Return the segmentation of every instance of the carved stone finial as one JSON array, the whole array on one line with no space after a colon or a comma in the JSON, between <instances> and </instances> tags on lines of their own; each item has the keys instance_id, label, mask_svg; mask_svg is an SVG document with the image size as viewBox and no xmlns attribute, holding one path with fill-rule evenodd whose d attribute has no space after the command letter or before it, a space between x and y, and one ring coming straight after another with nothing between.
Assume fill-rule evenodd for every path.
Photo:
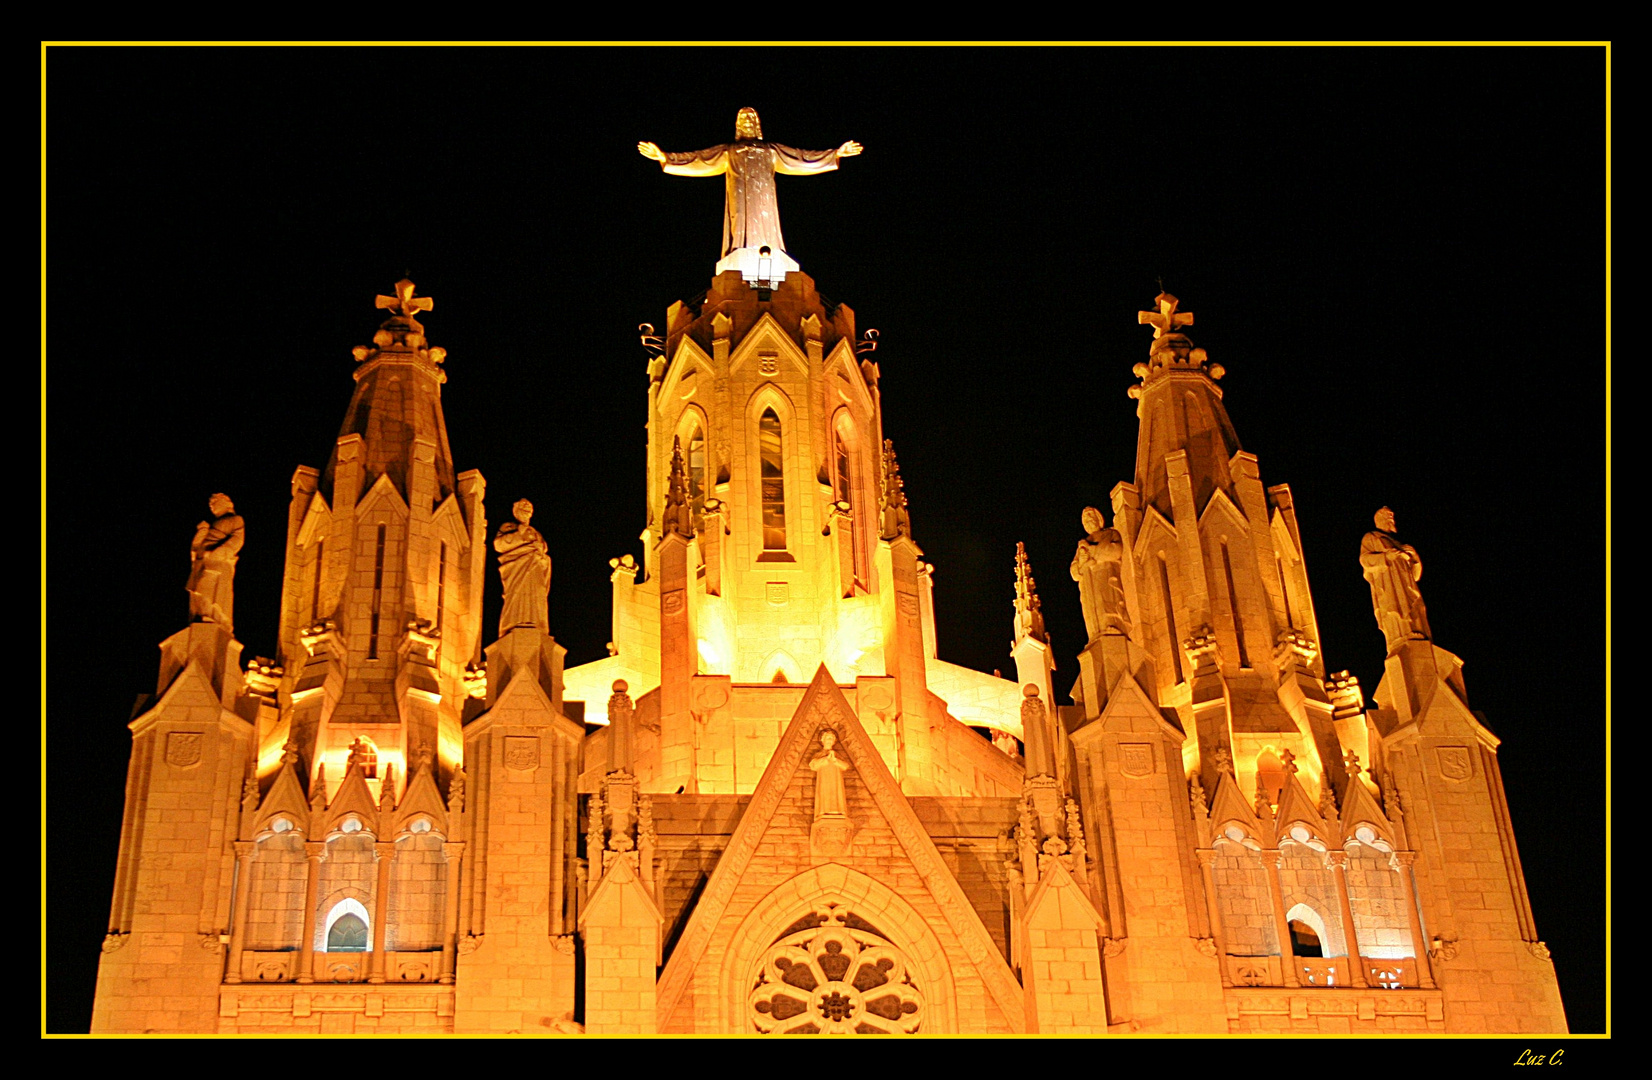
<instances>
[{"instance_id":1,"label":"carved stone finial","mask_svg":"<svg viewBox=\"0 0 1652 1080\"><path fill-rule=\"evenodd\" d=\"M456 765L449 783L448 792L448 808L450 813L456 814L463 812L465 796L465 773L462 765Z\"/></svg>"},{"instance_id":2,"label":"carved stone finial","mask_svg":"<svg viewBox=\"0 0 1652 1080\"><path fill-rule=\"evenodd\" d=\"M634 767L635 745L635 715L633 702L628 693L628 684L624 679L613 681L611 696L608 703L609 732L608 737L608 772L631 772Z\"/></svg>"},{"instance_id":3,"label":"carved stone finial","mask_svg":"<svg viewBox=\"0 0 1652 1080\"><path fill-rule=\"evenodd\" d=\"M1272 817L1272 803L1262 777L1259 773L1256 782L1254 805L1255 811L1259 818L1268 819Z\"/></svg>"},{"instance_id":4,"label":"carved stone finial","mask_svg":"<svg viewBox=\"0 0 1652 1080\"><path fill-rule=\"evenodd\" d=\"M1363 770L1361 766L1358 755L1351 750L1344 752L1344 761L1345 769L1349 776L1351 781L1359 776Z\"/></svg>"},{"instance_id":5,"label":"carved stone finial","mask_svg":"<svg viewBox=\"0 0 1652 1080\"><path fill-rule=\"evenodd\" d=\"M1213 762L1218 773L1226 773L1233 775L1231 752L1224 746L1218 746L1213 753Z\"/></svg>"},{"instance_id":6,"label":"carved stone finial","mask_svg":"<svg viewBox=\"0 0 1652 1080\"><path fill-rule=\"evenodd\" d=\"M1017 641L1029 637L1042 642L1048 642L1048 636L1035 583L1026 554L1024 543L1018 541L1016 546L1015 567L1015 634Z\"/></svg>"},{"instance_id":7,"label":"carved stone finial","mask_svg":"<svg viewBox=\"0 0 1652 1080\"><path fill-rule=\"evenodd\" d=\"M255 774L249 773L245 778L243 786L242 805L244 810L249 811L255 810L260 802L259 782Z\"/></svg>"},{"instance_id":8,"label":"carved stone finial","mask_svg":"<svg viewBox=\"0 0 1652 1080\"><path fill-rule=\"evenodd\" d=\"M1155 299L1158 311L1138 311L1138 324L1153 326L1155 340L1177 332L1180 328L1194 324L1193 313L1177 311L1179 302L1175 296L1162 291Z\"/></svg>"},{"instance_id":9,"label":"carved stone finial","mask_svg":"<svg viewBox=\"0 0 1652 1080\"><path fill-rule=\"evenodd\" d=\"M1287 775L1295 775L1298 771L1298 767L1295 763L1295 755L1288 747L1280 752L1279 758Z\"/></svg>"},{"instance_id":10,"label":"carved stone finial","mask_svg":"<svg viewBox=\"0 0 1652 1080\"><path fill-rule=\"evenodd\" d=\"M295 765L299 759L296 742L290 740L284 744L281 760L283 765Z\"/></svg>"},{"instance_id":11,"label":"carved stone finial","mask_svg":"<svg viewBox=\"0 0 1652 1080\"><path fill-rule=\"evenodd\" d=\"M674 437L671 458L666 501L662 518L662 533L674 533L685 538L692 538L694 534L686 470L679 437Z\"/></svg>"},{"instance_id":12,"label":"carved stone finial","mask_svg":"<svg viewBox=\"0 0 1652 1080\"><path fill-rule=\"evenodd\" d=\"M393 763L387 765L381 782L380 797L380 810L386 812L393 810L395 805L395 767Z\"/></svg>"},{"instance_id":13,"label":"carved stone finial","mask_svg":"<svg viewBox=\"0 0 1652 1080\"><path fill-rule=\"evenodd\" d=\"M1198 775L1194 774L1190 779L1190 799L1192 808L1196 816L1208 816L1209 808L1207 794L1200 781Z\"/></svg>"},{"instance_id":14,"label":"carved stone finial","mask_svg":"<svg viewBox=\"0 0 1652 1080\"><path fill-rule=\"evenodd\" d=\"M885 440L883 458L882 525L881 538L887 540L911 536L911 531L907 499L904 493L904 482L901 478L892 440Z\"/></svg>"},{"instance_id":15,"label":"carved stone finial","mask_svg":"<svg viewBox=\"0 0 1652 1080\"><path fill-rule=\"evenodd\" d=\"M321 763L317 768L310 794L310 801L312 810L319 811L325 808L326 800L325 764Z\"/></svg>"}]
</instances>

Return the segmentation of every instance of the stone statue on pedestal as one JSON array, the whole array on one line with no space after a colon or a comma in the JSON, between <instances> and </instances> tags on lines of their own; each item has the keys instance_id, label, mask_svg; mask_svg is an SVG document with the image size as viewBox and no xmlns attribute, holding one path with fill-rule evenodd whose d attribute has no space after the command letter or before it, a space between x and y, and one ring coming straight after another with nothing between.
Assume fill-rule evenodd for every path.
<instances>
[{"instance_id":1,"label":"stone statue on pedestal","mask_svg":"<svg viewBox=\"0 0 1652 1080\"><path fill-rule=\"evenodd\" d=\"M832 731L822 731L820 737L824 753L809 764L816 776L815 793L815 820L847 817L847 804L844 774L850 766L833 751L837 736Z\"/></svg>"},{"instance_id":2,"label":"stone statue on pedestal","mask_svg":"<svg viewBox=\"0 0 1652 1080\"><path fill-rule=\"evenodd\" d=\"M499 627L501 637L517 626L533 626L548 633L548 615L547 598L552 566L547 544L540 532L529 524L534 508L528 499L520 499L513 506L514 521L502 525L494 541L504 590L504 600Z\"/></svg>"},{"instance_id":3,"label":"stone statue on pedestal","mask_svg":"<svg viewBox=\"0 0 1652 1080\"><path fill-rule=\"evenodd\" d=\"M1431 636L1424 603L1418 585L1422 572L1422 561L1412 545L1399 543L1395 536L1395 516L1391 509L1384 507L1374 515L1375 530L1367 533L1362 540L1360 560L1364 575L1370 586L1375 616L1383 632L1390 654L1405 640L1430 640Z\"/></svg>"},{"instance_id":4,"label":"stone statue on pedestal","mask_svg":"<svg viewBox=\"0 0 1652 1080\"><path fill-rule=\"evenodd\" d=\"M776 254L786 250L778 215L774 174L809 174L836 170L840 158L861 154L862 146L851 140L832 150L815 151L802 150L763 140L757 110L743 107L736 118L737 140L695 152L667 153L651 142L639 142L638 153L660 163L666 173L690 176L727 175L722 252L725 257L739 249L768 247Z\"/></svg>"},{"instance_id":5,"label":"stone statue on pedestal","mask_svg":"<svg viewBox=\"0 0 1652 1080\"><path fill-rule=\"evenodd\" d=\"M191 573L186 586L190 595L191 622L213 622L232 630L234 571L244 539L244 521L235 511L231 498L218 492L208 501L212 520L199 522L191 546Z\"/></svg>"},{"instance_id":6,"label":"stone statue on pedestal","mask_svg":"<svg viewBox=\"0 0 1652 1080\"><path fill-rule=\"evenodd\" d=\"M1127 634L1130 628L1122 577L1124 550L1122 538L1116 529L1106 528L1102 513L1093 506L1083 511L1082 525L1087 535L1079 542L1071 568L1071 577L1078 583L1086 628L1092 641L1105 634Z\"/></svg>"}]
</instances>

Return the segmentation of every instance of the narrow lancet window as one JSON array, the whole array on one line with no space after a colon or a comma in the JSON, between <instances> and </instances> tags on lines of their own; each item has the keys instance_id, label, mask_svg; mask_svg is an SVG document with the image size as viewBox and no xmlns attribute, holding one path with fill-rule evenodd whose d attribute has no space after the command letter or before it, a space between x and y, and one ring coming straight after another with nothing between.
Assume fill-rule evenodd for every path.
<instances>
[{"instance_id":1,"label":"narrow lancet window","mask_svg":"<svg viewBox=\"0 0 1652 1080\"><path fill-rule=\"evenodd\" d=\"M688 438L684 443L691 512L696 532L703 530L702 516L706 492L706 440L701 426L696 421L690 430Z\"/></svg>"},{"instance_id":2,"label":"narrow lancet window","mask_svg":"<svg viewBox=\"0 0 1652 1080\"><path fill-rule=\"evenodd\" d=\"M1176 683L1185 682L1181 654L1181 647L1177 631L1174 610L1174 603L1168 570L1168 562L1162 551L1159 556L1161 583L1169 645Z\"/></svg>"},{"instance_id":3,"label":"narrow lancet window","mask_svg":"<svg viewBox=\"0 0 1652 1080\"><path fill-rule=\"evenodd\" d=\"M367 660L378 660L378 645L387 526L380 524L377 528L375 563Z\"/></svg>"},{"instance_id":4,"label":"narrow lancet window","mask_svg":"<svg viewBox=\"0 0 1652 1080\"><path fill-rule=\"evenodd\" d=\"M314 576L313 580L310 607L310 619L312 623L319 622L322 617L319 607L324 561L324 540L319 540L316 545Z\"/></svg>"},{"instance_id":5,"label":"narrow lancet window","mask_svg":"<svg viewBox=\"0 0 1652 1080\"><path fill-rule=\"evenodd\" d=\"M439 635L442 628L445 608L445 596L447 565L447 543L441 542L439 549L439 560L437 578L437 601L435 627Z\"/></svg>"},{"instance_id":6,"label":"narrow lancet window","mask_svg":"<svg viewBox=\"0 0 1652 1080\"><path fill-rule=\"evenodd\" d=\"M853 577L855 585L865 587L866 580L865 557L861 509L854 496L852 458L842 430L834 431L835 452L834 495L835 501L849 504L850 531Z\"/></svg>"},{"instance_id":7,"label":"narrow lancet window","mask_svg":"<svg viewBox=\"0 0 1652 1080\"><path fill-rule=\"evenodd\" d=\"M1250 668L1241 613L1237 600L1233 571L1228 543L1225 539L1220 542L1227 590L1227 595L1236 641L1239 660L1241 668Z\"/></svg>"},{"instance_id":8,"label":"narrow lancet window","mask_svg":"<svg viewBox=\"0 0 1652 1080\"><path fill-rule=\"evenodd\" d=\"M765 551L784 551L786 547L785 501L781 430L780 420L771 408L762 413L759 423L759 436L763 542Z\"/></svg>"}]
</instances>

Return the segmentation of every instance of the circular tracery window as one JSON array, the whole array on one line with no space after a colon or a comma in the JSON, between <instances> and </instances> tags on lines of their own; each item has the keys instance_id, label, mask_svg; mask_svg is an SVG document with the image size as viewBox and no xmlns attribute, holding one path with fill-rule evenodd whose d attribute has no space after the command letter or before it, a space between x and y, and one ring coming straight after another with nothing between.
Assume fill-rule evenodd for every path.
<instances>
[{"instance_id":1,"label":"circular tracery window","mask_svg":"<svg viewBox=\"0 0 1652 1080\"><path fill-rule=\"evenodd\" d=\"M794 927L763 954L749 1001L752 1020L758 1032L780 1034L882 1034L918 1032L923 1019L924 998L912 981L904 954L862 920L836 909L804 921L820 923L798 930Z\"/></svg>"}]
</instances>

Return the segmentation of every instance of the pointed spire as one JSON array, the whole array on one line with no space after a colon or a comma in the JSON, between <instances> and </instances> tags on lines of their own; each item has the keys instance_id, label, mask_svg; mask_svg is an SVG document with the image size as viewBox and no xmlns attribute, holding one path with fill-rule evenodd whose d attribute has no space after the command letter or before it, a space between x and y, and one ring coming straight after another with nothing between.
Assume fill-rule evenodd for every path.
<instances>
[{"instance_id":1,"label":"pointed spire","mask_svg":"<svg viewBox=\"0 0 1652 1080\"><path fill-rule=\"evenodd\" d=\"M694 535L691 510L689 504L686 470L680 444L680 437L674 437L666 501L662 521L662 533L673 533L690 540Z\"/></svg>"},{"instance_id":2,"label":"pointed spire","mask_svg":"<svg viewBox=\"0 0 1652 1080\"><path fill-rule=\"evenodd\" d=\"M883 458L883 489L881 498L882 518L881 539L893 540L899 537L911 538L911 530L907 499L904 493L904 482L901 478L892 440L885 440Z\"/></svg>"},{"instance_id":3,"label":"pointed spire","mask_svg":"<svg viewBox=\"0 0 1652 1080\"><path fill-rule=\"evenodd\" d=\"M1015 569L1016 576L1015 621L1015 638L1017 642L1028 637L1048 644L1048 637L1041 609L1041 602L1038 596L1023 542L1018 541L1016 546Z\"/></svg>"},{"instance_id":4,"label":"pointed spire","mask_svg":"<svg viewBox=\"0 0 1652 1080\"><path fill-rule=\"evenodd\" d=\"M319 812L326 807L326 794L325 763L318 764L310 796L310 803L313 811Z\"/></svg>"}]
</instances>

